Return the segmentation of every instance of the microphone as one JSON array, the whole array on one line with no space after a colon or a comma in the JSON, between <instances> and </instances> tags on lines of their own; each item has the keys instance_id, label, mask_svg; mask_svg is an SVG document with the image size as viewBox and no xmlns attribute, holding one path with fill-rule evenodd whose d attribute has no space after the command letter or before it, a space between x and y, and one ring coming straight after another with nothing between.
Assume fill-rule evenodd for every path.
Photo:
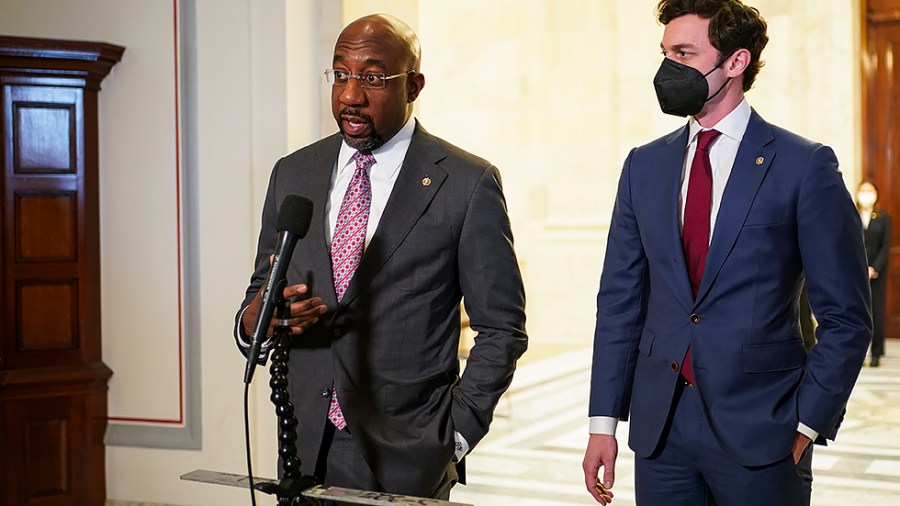
<instances>
[{"instance_id":1,"label":"microphone","mask_svg":"<svg viewBox=\"0 0 900 506\"><path fill-rule=\"evenodd\" d=\"M247 356L247 362L244 382L249 385L258 361L262 344L266 339L267 330L276 307L282 302L284 289L286 285L286 272L297 241L305 236L309 228L314 204L307 198L299 195L288 195L283 199L277 218L278 238L271 267L263 289L260 308L251 337L251 343Z\"/></svg>"}]
</instances>

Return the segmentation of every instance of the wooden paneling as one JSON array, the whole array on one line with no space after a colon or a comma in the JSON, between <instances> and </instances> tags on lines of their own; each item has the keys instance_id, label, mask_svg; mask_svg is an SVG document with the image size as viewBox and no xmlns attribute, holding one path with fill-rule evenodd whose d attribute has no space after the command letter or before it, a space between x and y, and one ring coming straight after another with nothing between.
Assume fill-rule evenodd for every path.
<instances>
[{"instance_id":1,"label":"wooden paneling","mask_svg":"<svg viewBox=\"0 0 900 506\"><path fill-rule=\"evenodd\" d=\"M4 436L11 453L4 470L6 489L0 489L0 504L7 505L50 506L75 506L98 503L84 501L86 488L93 472L93 467L87 459L90 442L85 437L87 417L85 395L61 396L17 399L5 403L3 415L9 430Z\"/></svg>"},{"instance_id":2,"label":"wooden paneling","mask_svg":"<svg viewBox=\"0 0 900 506\"><path fill-rule=\"evenodd\" d=\"M13 131L12 142L14 149L14 169L16 173L75 172L76 149L75 136L76 130L74 105L68 104L56 104L19 102L13 104Z\"/></svg>"},{"instance_id":3,"label":"wooden paneling","mask_svg":"<svg viewBox=\"0 0 900 506\"><path fill-rule=\"evenodd\" d=\"M58 194L18 194L14 196L15 213L16 219L14 234L16 241L16 262L54 261L59 262L77 262L77 192L62 192Z\"/></svg>"},{"instance_id":4,"label":"wooden paneling","mask_svg":"<svg viewBox=\"0 0 900 506\"><path fill-rule=\"evenodd\" d=\"M17 85L5 87L4 106L5 112L4 125L9 133L4 140L6 147L6 163L10 175L47 174L67 175L71 178L83 169L84 117L84 90L80 88ZM66 179L48 179L57 183Z\"/></svg>"},{"instance_id":5,"label":"wooden paneling","mask_svg":"<svg viewBox=\"0 0 900 506\"><path fill-rule=\"evenodd\" d=\"M101 80L120 58L124 48L100 43L0 37L0 211L0 315L0 504L7 506L102 506L105 501L105 454L102 440L106 425L107 387L111 371L101 361L100 311L97 98Z\"/></svg>"},{"instance_id":6,"label":"wooden paneling","mask_svg":"<svg viewBox=\"0 0 900 506\"><path fill-rule=\"evenodd\" d=\"M889 261L885 316L885 337L900 337L900 174L895 173L900 162L900 0L870 0L864 6L865 10L863 76L863 158L865 177L874 181L879 188L879 208L885 210L892 216L894 225Z\"/></svg>"},{"instance_id":7,"label":"wooden paneling","mask_svg":"<svg viewBox=\"0 0 900 506\"><path fill-rule=\"evenodd\" d=\"M25 426L25 447L26 463L25 470L28 476L34 476L28 482L27 497L43 497L55 495L71 495L70 477L67 464L71 459L69 453L69 426L68 419L64 417L42 417L42 418L27 420Z\"/></svg>"},{"instance_id":8,"label":"wooden paneling","mask_svg":"<svg viewBox=\"0 0 900 506\"><path fill-rule=\"evenodd\" d=\"M63 349L74 349L78 348L77 329L77 282L71 281L67 283L19 283L17 292L18 312L18 331L16 353Z\"/></svg>"}]
</instances>

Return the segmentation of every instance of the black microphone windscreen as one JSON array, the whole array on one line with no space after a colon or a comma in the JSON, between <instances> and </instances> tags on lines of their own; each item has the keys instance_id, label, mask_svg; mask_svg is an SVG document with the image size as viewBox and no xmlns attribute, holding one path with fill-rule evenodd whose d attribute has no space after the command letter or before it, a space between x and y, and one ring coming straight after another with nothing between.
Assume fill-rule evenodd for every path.
<instances>
[{"instance_id":1,"label":"black microphone windscreen","mask_svg":"<svg viewBox=\"0 0 900 506\"><path fill-rule=\"evenodd\" d=\"M307 198L300 195L288 195L283 200L278 213L277 222L277 231L287 231L297 235L299 238L303 238L306 234L309 228L313 209L313 203Z\"/></svg>"}]
</instances>

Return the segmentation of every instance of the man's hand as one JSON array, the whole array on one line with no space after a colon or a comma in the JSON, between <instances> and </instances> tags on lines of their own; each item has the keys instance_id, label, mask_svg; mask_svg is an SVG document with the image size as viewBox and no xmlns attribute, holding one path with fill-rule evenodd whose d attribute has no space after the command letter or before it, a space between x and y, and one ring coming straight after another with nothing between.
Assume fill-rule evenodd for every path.
<instances>
[{"instance_id":1,"label":"man's hand","mask_svg":"<svg viewBox=\"0 0 900 506\"><path fill-rule=\"evenodd\" d=\"M615 436L602 434L591 434L588 443L583 463L583 468L586 488L600 505L606 505L612 502L613 494L610 489L614 486L615 472L615 464L618 448ZM604 469L602 480L599 476L600 467Z\"/></svg>"},{"instance_id":2,"label":"man's hand","mask_svg":"<svg viewBox=\"0 0 900 506\"><path fill-rule=\"evenodd\" d=\"M290 314L288 318L292 334L300 334L317 322L319 315L326 313L327 308L318 296L294 302L290 305ZM249 337L253 330L253 326L257 319L261 304L262 290L259 290L242 316L242 324L245 332ZM297 284L286 287L283 292L284 300L304 295L309 291L306 284ZM278 319L274 314L267 331L267 336L271 336Z\"/></svg>"},{"instance_id":3,"label":"man's hand","mask_svg":"<svg viewBox=\"0 0 900 506\"><path fill-rule=\"evenodd\" d=\"M793 456L794 464L796 465L802 457L803 453L811 441L808 437L798 431L795 435L792 452Z\"/></svg>"}]
</instances>

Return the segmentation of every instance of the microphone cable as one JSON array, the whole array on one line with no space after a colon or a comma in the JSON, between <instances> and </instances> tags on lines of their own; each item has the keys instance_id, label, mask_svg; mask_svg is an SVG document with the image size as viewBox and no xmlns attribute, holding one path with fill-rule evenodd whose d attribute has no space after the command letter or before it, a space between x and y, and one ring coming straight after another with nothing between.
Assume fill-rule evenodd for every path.
<instances>
[{"instance_id":1,"label":"microphone cable","mask_svg":"<svg viewBox=\"0 0 900 506\"><path fill-rule=\"evenodd\" d=\"M254 481L252 467L250 436L249 425L249 387L250 383L244 383L243 403L244 419L245 437L246 455L251 501L251 505L256 506Z\"/></svg>"}]
</instances>

